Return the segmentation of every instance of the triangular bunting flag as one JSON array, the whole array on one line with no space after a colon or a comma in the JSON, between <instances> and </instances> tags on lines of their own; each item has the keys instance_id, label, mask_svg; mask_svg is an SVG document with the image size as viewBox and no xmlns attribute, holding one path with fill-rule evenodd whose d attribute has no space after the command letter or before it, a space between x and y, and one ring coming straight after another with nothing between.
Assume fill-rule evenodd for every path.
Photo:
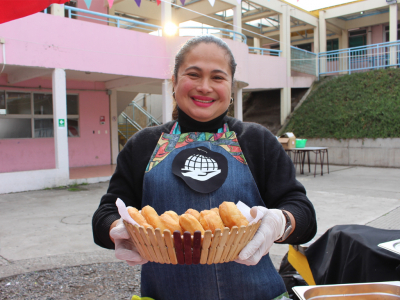
<instances>
[{"instance_id":1,"label":"triangular bunting flag","mask_svg":"<svg viewBox=\"0 0 400 300\"><path fill-rule=\"evenodd\" d=\"M114 0L107 0L109 4L110 9L111 8L113 4Z\"/></svg>"},{"instance_id":2,"label":"triangular bunting flag","mask_svg":"<svg viewBox=\"0 0 400 300\"><path fill-rule=\"evenodd\" d=\"M155 0L157 1L157 5L160 5L161 4L161 0Z\"/></svg>"},{"instance_id":3,"label":"triangular bunting flag","mask_svg":"<svg viewBox=\"0 0 400 300\"><path fill-rule=\"evenodd\" d=\"M185 0L180 0L183 6L185 5Z\"/></svg>"},{"instance_id":4,"label":"triangular bunting flag","mask_svg":"<svg viewBox=\"0 0 400 300\"><path fill-rule=\"evenodd\" d=\"M90 9L91 4L92 0L84 0L85 3L88 9Z\"/></svg>"},{"instance_id":5,"label":"triangular bunting flag","mask_svg":"<svg viewBox=\"0 0 400 300\"><path fill-rule=\"evenodd\" d=\"M135 1L138 6L139 7L140 7L141 1L142 0L135 0Z\"/></svg>"},{"instance_id":6,"label":"triangular bunting flag","mask_svg":"<svg viewBox=\"0 0 400 300\"><path fill-rule=\"evenodd\" d=\"M213 5L214 7L215 1L216 0L208 0L212 7Z\"/></svg>"}]
</instances>

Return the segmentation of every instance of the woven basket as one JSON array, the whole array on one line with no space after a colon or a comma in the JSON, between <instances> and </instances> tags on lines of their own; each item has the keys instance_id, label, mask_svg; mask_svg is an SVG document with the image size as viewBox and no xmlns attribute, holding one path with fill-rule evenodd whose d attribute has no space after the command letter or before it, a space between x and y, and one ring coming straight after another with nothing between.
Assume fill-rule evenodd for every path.
<instances>
[{"instance_id":1,"label":"woven basket","mask_svg":"<svg viewBox=\"0 0 400 300\"><path fill-rule=\"evenodd\" d=\"M153 230L149 228L146 230L141 226L133 225L125 221L124 222L129 234L141 256L149 261L164 264L214 264L228 262L235 260L240 252L253 237L260 225L261 221L251 225L238 227L234 225L231 230L227 227L222 230L216 229L214 235L209 229L205 233L202 238L200 231L196 231L193 236L189 232L185 232L182 236L179 231L175 231L172 235L168 229L162 233L160 229Z\"/></svg>"}]
</instances>

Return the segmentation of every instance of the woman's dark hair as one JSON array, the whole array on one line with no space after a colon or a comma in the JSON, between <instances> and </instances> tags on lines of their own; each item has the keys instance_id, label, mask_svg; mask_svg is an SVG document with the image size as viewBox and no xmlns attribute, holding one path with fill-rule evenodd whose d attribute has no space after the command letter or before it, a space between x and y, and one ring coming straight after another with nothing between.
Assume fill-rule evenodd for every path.
<instances>
[{"instance_id":1,"label":"woman's dark hair","mask_svg":"<svg viewBox=\"0 0 400 300\"><path fill-rule=\"evenodd\" d=\"M233 55L229 47L223 40L212 35L204 35L202 36L198 36L190 39L182 46L178 52L175 57L175 62L173 74L176 83L178 78L178 71L181 65L182 65L187 54L189 52L195 47L202 43L208 44L212 43L216 45L225 51L228 56L229 62L228 62L232 75L232 85L234 81L234 76L237 64L236 63ZM178 113L176 101L174 101L174 109L172 113L172 117L175 121L178 117Z\"/></svg>"}]
</instances>

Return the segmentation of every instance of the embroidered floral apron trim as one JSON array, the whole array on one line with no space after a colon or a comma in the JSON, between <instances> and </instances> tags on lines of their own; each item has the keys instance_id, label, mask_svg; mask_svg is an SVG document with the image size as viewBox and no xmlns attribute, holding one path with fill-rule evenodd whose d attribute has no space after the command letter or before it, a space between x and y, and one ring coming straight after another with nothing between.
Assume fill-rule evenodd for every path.
<instances>
[{"instance_id":1,"label":"embroidered floral apron trim","mask_svg":"<svg viewBox=\"0 0 400 300\"><path fill-rule=\"evenodd\" d=\"M174 150L185 146L191 143L201 141L206 141L221 147L231 154L235 159L244 164L247 165L246 159L243 154L234 131L227 131L228 132L212 133L206 133L202 132L179 134L171 134L163 133L160 138L145 171L148 172L160 163ZM229 130L229 129L226 123L223 129ZM171 131L175 129L177 123L176 122Z\"/></svg>"}]
</instances>

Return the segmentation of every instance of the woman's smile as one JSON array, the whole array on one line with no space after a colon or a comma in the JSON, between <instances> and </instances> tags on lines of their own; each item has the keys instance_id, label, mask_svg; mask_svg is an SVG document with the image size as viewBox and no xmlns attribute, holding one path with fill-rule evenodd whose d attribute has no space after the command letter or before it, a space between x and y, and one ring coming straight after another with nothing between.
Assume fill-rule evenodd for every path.
<instances>
[{"instance_id":1,"label":"woman's smile","mask_svg":"<svg viewBox=\"0 0 400 300\"><path fill-rule=\"evenodd\" d=\"M195 104L201 107L208 107L212 105L215 101L214 99L209 97L196 95L197 96L192 96L191 98Z\"/></svg>"}]
</instances>

